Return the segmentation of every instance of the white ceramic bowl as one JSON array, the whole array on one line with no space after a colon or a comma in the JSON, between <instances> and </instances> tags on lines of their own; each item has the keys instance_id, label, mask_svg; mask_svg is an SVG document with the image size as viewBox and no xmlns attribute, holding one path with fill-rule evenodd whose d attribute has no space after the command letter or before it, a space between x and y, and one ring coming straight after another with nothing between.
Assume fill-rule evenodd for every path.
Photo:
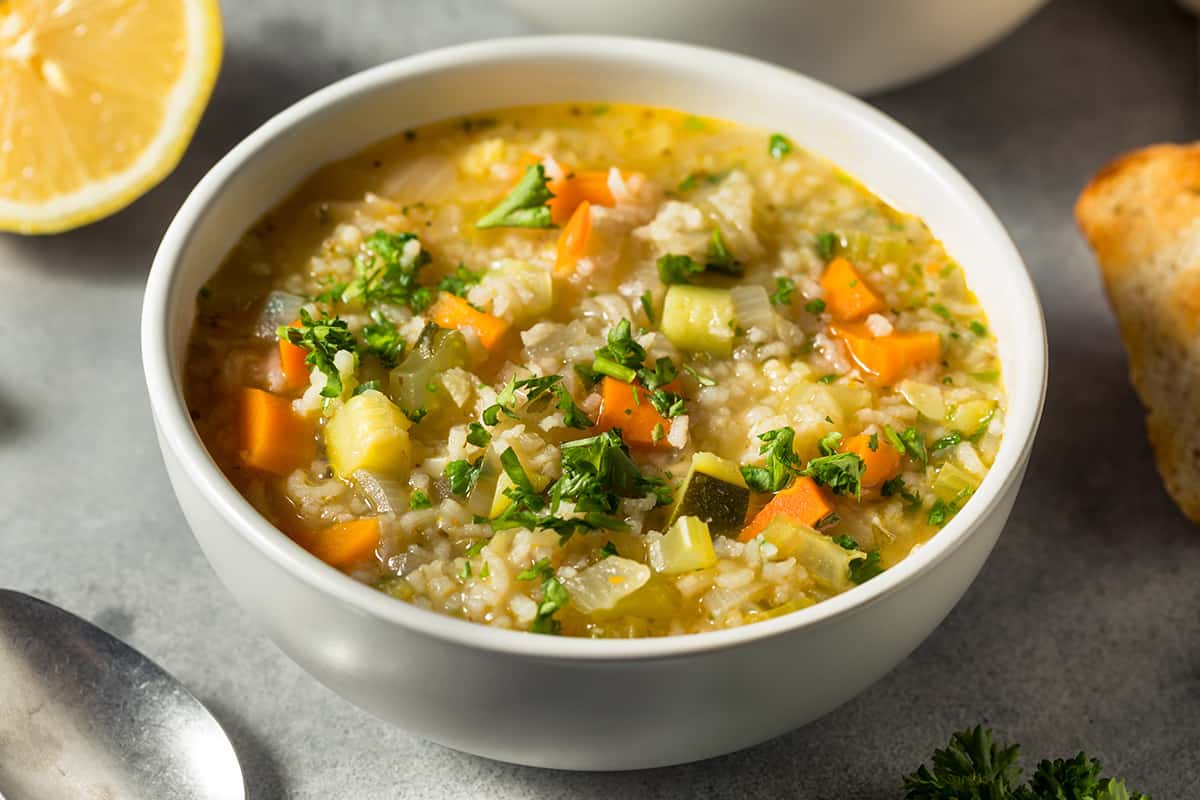
<instances>
[{"instance_id":1,"label":"white ceramic bowl","mask_svg":"<svg viewBox=\"0 0 1200 800\"><path fill-rule=\"evenodd\" d=\"M948 163L901 126L847 95L788 71L746 58L683 45L617 38L551 37L486 42L432 52L381 66L327 87L279 114L237 146L196 187L165 235L148 280L142 323L144 363L153 415L171 482L195 536L224 584L281 649L330 688L378 716L450 747L510 762L573 769L625 769L671 764L722 754L770 738L825 714L879 679L920 643L959 600L994 545L1016 497L1037 426L1046 381L1045 334L1039 303L1018 253L989 207ZM1005 436L991 472L962 512L919 551L871 582L805 610L742 628L687 636L640 640L589 640L533 635L468 623L398 602L319 562L269 524L227 481L206 452L190 421L181 392L182 365L197 292L250 223L318 166L392 133L435 120L509 105L571 100L632 102L677 107L782 131L803 146L832 159L900 208L923 217L965 269L999 340L1009 399Z\"/></svg>"},{"instance_id":2,"label":"white ceramic bowl","mask_svg":"<svg viewBox=\"0 0 1200 800\"><path fill-rule=\"evenodd\" d=\"M666 38L727 49L771 60L852 92L865 93L905 84L952 65L991 45L1049 0L779 0L604 0L600 2L564 2L560 0L505 0L539 28L551 33L636 35Z\"/></svg>"}]
</instances>

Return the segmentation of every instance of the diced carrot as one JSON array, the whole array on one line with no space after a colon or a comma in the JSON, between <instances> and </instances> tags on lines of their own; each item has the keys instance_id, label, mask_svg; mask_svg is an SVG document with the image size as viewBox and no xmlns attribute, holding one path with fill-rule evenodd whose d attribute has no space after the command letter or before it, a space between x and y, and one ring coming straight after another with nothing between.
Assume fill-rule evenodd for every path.
<instances>
[{"instance_id":1,"label":"diced carrot","mask_svg":"<svg viewBox=\"0 0 1200 800\"><path fill-rule=\"evenodd\" d=\"M877 487L897 474L901 461L901 455L883 436L875 435L875 450L871 449L871 436L862 434L848 438L842 446L842 451L855 453L863 460L865 467L861 481L864 488Z\"/></svg>"},{"instance_id":2,"label":"diced carrot","mask_svg":"<svg viewBox=\"0 0 1200 800\"><path fill-rule=\"evenodd\" d=\"M286 388L293 390L308 386L310 381L310 373L309 366L304 362L309 352L304 348L293 344L282 337L279 341L279 348L280 364ZM290 328L299 328L301 323L297 320L289 325Z\"/></svg>"},{"instance_id":3,"label":"diced carrot","mask_svg":"<svg viewBox=\"0 0 1200 800\"><path fill-rule=\"evenodd\" d=\"M241 459L247 466L278 475L285 475L311 462L315 456L315 430L313 424L293 411L290 400L256 388L244 387L239 396L239 426Z\"/></svg>"},{"instance_id":4,"label":"diced carrot","mask_svg":"<svg viewBox=\"0 0 1200 800\"><path fill-rule=\"evenodd\" d=\"M569 274L586 251L587 244L591 228L591 204L586 200L578 205L567 224L563 229L558 239L556 260L554 269L556 276Z\"/></svg>"},{"instance_id":5,"label":"diced carrot","mask_svg":"<svg viewBox=\"0 0 1200 800\"><path fill-rule=\"evenodd\" d=\"M831 326L830 331L833 336L842 340L856 363L864 370L873 375L883 384L890 386L920 364L936 361L941 357L940 336L931 332L895 332L883 337L875 338L865 324L855 323Z\"/></svg>"},{"instance_id":6,"label":"diced carrot","mask_svg":"<svg viewBox=\"0 0 1200 800\"><path fill-rule=\"evenodd\" d=\"M377 518L371 517L339 523L309 535L304 544L311 553L328 564L342 570L347 570L373 557L380 540L380 526Z\"/></svg>"},{"instance_id":7,"label":"diced carrot","mask_svg":"<svg viewBox=\"0 0 1200 800\"><path fill-rule=\"evenodd\" d=\"M666 438L671 429L670 421L661 416L650 401L649 391L640 385L628 383L611 377L604 377L601 388L602 404L597 423L598 428L603 431L616 428L621 431L623 440L630 446L655 447L666 449L671 447ZM679 391L679 381L674 381L662 387L669 391ZM661 424L661 436L655 441L655 428Z\"/></svg>"},{"instance_id":8,"label":"diced carrot","mask_svg":"<svg viewBox=\"0 0 1200 800\"><path fill-rule=\"evenodd\" d=\"M845 258L837 257L827 267L821 281L827 308L836 321L843 322L857 321L885 308L884 302L869 286L855 267Z\"/></svg>"},{"instance_id":9,"label":"diced carrot","mask_svg":"<svg viewBox=\"0 0 1200 800\"><path fill-rule=\"evenodd\" d=\"M509 323L493 315L474 309L467 300L447 292L442 292L438 300L429 310L430 317L442 328L453 329L472 328L485 348L491 350L495 348L509 329Z\"/></svg>"},{"instance_id":10,"label":"diced carrot","mask_svg":"<svg viewBox=\"0 0 1200 800\"><path fill-rule=\"evenodd\" d=\"M802 525L812 526L832 512L833 507L821 489L810 477L799 477L787 488L776 494L754 517L738 536L739 541L748 542L760 533L778 516L782 515Z\"/></svg>"},{"instance_id":11,"label":"diced carrot","mask_svg":"<svg viewBox=\"0 0 1200 800\"><path fill-rule=\"evenodd\" d=\"M571 219L578 206L584 202L610 208L616 203L608 184L609 172L604 170L588 170L568 174L562 178L548 182L547 187L555 196L548 203L551 210L552 221L560 226Z\"/></svg>"}]
</instances>

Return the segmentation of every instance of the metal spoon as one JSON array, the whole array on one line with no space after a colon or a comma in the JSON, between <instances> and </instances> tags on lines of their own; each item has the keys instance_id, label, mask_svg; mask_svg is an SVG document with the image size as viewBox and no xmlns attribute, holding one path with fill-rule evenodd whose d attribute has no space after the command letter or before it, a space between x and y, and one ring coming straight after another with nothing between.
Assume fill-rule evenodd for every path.
<instances>
[{"instance_id":1,"label":"metal spoon","mask_svg":"<svg viewBox=\"0 0 1200 800\"><path fill-rule=\"evenodd\" d=\"M179 682L139 652L82 619L45 602L14 591L0 590L0 797L9 800L50 800L170 798L177 800L245 800L242 775L232 745L215 719Z\"/></svg>"}]
</instances>

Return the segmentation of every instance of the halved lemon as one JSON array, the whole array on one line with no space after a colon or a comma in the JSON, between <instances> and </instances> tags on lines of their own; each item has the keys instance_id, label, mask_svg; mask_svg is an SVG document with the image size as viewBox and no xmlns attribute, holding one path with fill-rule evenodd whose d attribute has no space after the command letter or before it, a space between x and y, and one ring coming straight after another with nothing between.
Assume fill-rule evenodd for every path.
<instances>
[{"instance_id":1,"label":"halved lemon","mask_svg":"<svg viewBox=\"0 0 1200 800\"><path fill-rule=\"evenodd\" d=\"M116 212L150 189L174 168L191 138L215 82L223 49L217 0L0 0L0 229L30 234L68 230Z\"/></svg>"}]
</instances>

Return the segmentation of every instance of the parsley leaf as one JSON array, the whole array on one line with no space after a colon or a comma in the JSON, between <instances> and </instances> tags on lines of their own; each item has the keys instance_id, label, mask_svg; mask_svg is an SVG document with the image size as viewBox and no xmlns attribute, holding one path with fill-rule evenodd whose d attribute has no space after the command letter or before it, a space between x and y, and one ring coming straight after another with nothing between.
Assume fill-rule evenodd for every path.
<instances>
[{"instance_id":1,"label":"parsley leaf","mask_svg":"<svg viewBox=\"0 0 1200 800\"><path fill-rule=\"evenodd\" d=\"M857 498L861 497L861 482L865 466L863 459L857 453L834 453L810 460L801 474L810 477L817 483L827 487L836 494L851 495Z\"/></svg>"},{"instance_id":2,"label":"parsley leaf","mask_svg":"<svg viewBox=\"0 0 1200 800\"><path fill-rule=\"evenodd\" d=\"M849 564L849 577L855 584L861 584L882 573L884 569L881 564L881 557L879 551L870 551L866 556L851 560Z\"/></svg>"},{"instance_id":3,"label":"parsley leaf","mask_svg":"<svg viewBox=\"0 0 1200 800\"><path fill-rule=\"evenodd\" d=\"M482 279L483 273L470 270L460 263L456 268L454 273L442 277L436 285L437 291L444 291L464 298L470 287L479 283Z\"/></svg>"},{"instance_id":4,"label":"parsley leaf","mask_svg":"<svg viewBox=\"0 0 1200 800\"><path fill-rule=\"evenodd\" d=\"M931 769L922 764L916 772L903 778L905 800L955 800L962 799L995 800L1011 800L1013 788L1020 771L1016 765L1018 746L1002 747L993 742L990 731L978 726L972 730L955 733L946 748L934 751Z\"/></svg>"},{"instance_id":5,"label":"parsley leaf","mask_svg":"<svg viewBox=\"0 0 1200 800\"><path fill-rule=\"evenodd\" d=\"M517 574L516 579L520 581L526 581L544 579L553 575L553 568L548 557L536 561L533 565Z\"/></svg>"},{"instance_id":6,"label":"parsley leaf","mask_svg":"<svg viewBox=\"0 0 1200 800\"><path fill-rule=\"evenodd\" d=\"M561 623L553 617L557 611L567 605L569 601L569 593L563 584L555 577L551 576L545 580L541 587L542 593L542 599L538 606L537 616L530 628L531 632L551 635L558 634L561 629Z\"/></svg>"},{"instance_id":7,"label":"parsley leaf","mask_svg":"<svg viewBox=\"0 0 1200 800\"><path fill-rule=\"evenodd\" d=\"M339 349L354 353L357 343L346 322L340 318L327 316L314 320L305 308L300 308L300 327L280 326L277 331L278 337L307 350L305 363L318 369L328 378L320 395L331 398L339 397L344 389L339 372L334 363L334 358Z\"/></svg>"},{"instance_id":8,"label":"parsley leaf","mask_svg":"<svg viewBox=\"0 0 1200 800\"><path fill-rule=\"evenodd\" d=\"M818 254L824 261L830 261L834 256L839 242L839 238L837 234L831 232L827 232L816 235L815 240L815 247Z\"/></svg>"},{"instance_id":9,"label":"parsley leaf","mask_svg":"<svg viewBox=\"0 0 1200 800\"><path fill-rule=\"evenodd\" d=\"M416 510L427 509L432 507L431 500L425 492L417 490L412 493L410 500L410 510Z\"/></svg>"},{"instance_id":10,"label":"parsley leaf","mask_svg":"<svg viewBox=\"0 0 1200 800\"><path fill-rule=\"evenodd\" d=\"M774 292L769 295L769 299L773 304L786 306L791 304L792 296L796 289L795 281L788 277L777 277L775 283L776 287Z\"/></svg>"},{"instance_id":11,"label":"parsley leaf","mask_svg":"<svg viewBox=\"0 0 1200 800\"><path fill-rule=\"evenodd\" d=\"M607 543L599 549L603 555L602 558L606 558L612 556L618 556L619 552L614 542L610 541L605 542Z\"/></svg>"},{"instance_id":12,"label":"parsley leaf","mask_svg":"<svg viewBox=\"0 0 1200 800\"><path fill-rule=\"evenodd\" d=\"M641 307L648 321L653 324L655 320L652 295L650 291L646 290L640 297L640 301Z\"/></svg>"},{"instance_id":13,"label":"parsley leaf","mask_svg":"<svg viewBox=\"0 0 1200 800\"><path fill-rule=\"evenodd\" d=\"M759 452L767 457L763 467L747 465L741 466L742 475L750 488L760 492L779 492L789 484L795 475L801 473L801 462L794 450L794 429L786 427L765 432L757 437L762 441Z\"/></svg>"},{"instance_id":14,"label":"parsley leaf","mask_svg":"<svg viewBox=\"0 0 1200 800\"><path fill-rule=\"evenodd\" d=\"M983 337L987 335L988 331L987 327L982 323L976 320L972 320L967 327L976 335L980 337Z\"/></svg>"},{"instance_id":15,"label":"parsley leaf","mask_svg":"<svg viewBox=\"0 0 1200 800\"><path fill-rule=\"evenodd\" d=\"M885 437L892 446L901 453L905 453L924 466L928 464L928 455L924 438L916 428L910 427L903 432L898 434L890 426L886 426L884 430Z\"/></svg>"},{"instance_id":16,"label":"parsley leaf","mask_svg":"<svg viewBox=\"0 0 1200 800\"><path fill-rule=\"evenodd\" d=\"M854 539L844 534L839 534L831 537L834 542L843 548L849 550L857 550L859 546L858 542Z\"/></svg>"},{"instance_id":17,"label":"parsley leaf","mask_svg":"<svg viewBox=\"0 0 1200 800\"><path fill-rule=\"evenodd\" d=\"M774 133L769 137L768 152L772 158L778 160L782 159L793 151L793 144L787 137L779 133Z\"/></svg>"},{"instance_id":18,"label":"parsley leaf","mask_svg":"<svg viewBox=\"0 0 1200 800\"><path fill-rule=\"evenodd\" d=\"M352 396L358 396L358 395L370 390L379 391L380 389L380 382L377 380L371 380L358 384L352 392Z\"/></svg>"},{"instance_id":19,"label":"parsley leaf","mask_svg":"<svg viewBox=\"0 0 1200 800\"><path fill-rule=\"evenodd\" d=\"M380 313L377 308L371 311L371 322L363 326L360 331L367 352L371 353L378 357L383 366L389 369L394 368L403 356L406 344L400 333L394 324Z\"/></svg>"},{"instance_id":20,"label":"parsley leaf","mask_svg":"<svg viewBox=\"0 0 1200 800\"><path fill-rule=\"evenodd\" d=\"M492 435L478 422L471 422L468 426L468 432L466 437L466 441L471 444L480 447L484 447L491 441Z\"/></svg>"},{"instance_id":21,"label":"parsley leaf","mask_svg":"<svg viewBox=\"0 0 1200 800\"><path fill-rule=\"evenodd\" d=\"M718 386L718 384L716 380L698 371L689 364L684 364L682 368L683 370L694 377L701 386L708 387Z\"/></svg>"},{"instance_id":22,"label":"parsley leaf","mask_svg":"<svg viewBox=\"0 0 1200 800\"><path fill-rule=\"evenodd\" d=\"M667 254L662 256L657 260L656 264L660 280L665 284L689 284L691 276L704 272L705 266L686 255Z\"/></svg>"},{"instance_id":23,"label":"parsley leaf","mask_svg":"<svg viewBox=\"0 0 1200 800\"><path fill-rule=\"evenodd\" d=\"M806 303L804 307L807 312L814 314L820 314L825 310L826 304L824 300L820 298L813 298Z\"/></svg>"},{"instance_id":24,"label":"parsley leaf","mask_svg":"<svg viewBox=\"0 0 1200 800\"><path fill-rule=\"evenodd\" d=\"M517 381L514 385L514 389L524 389L526 393L526 409L534 408L548 397L553 396L556 402L556 408L563 413L565 426L578 429L586 429L596 425L583 410L576 405L570 393L567 389L560 375L541 376Z\"/></svg>"},{"instance_id":25,"label":"parsley leaf","mask_svg":"<svg viewBox=\"0 0 1200 800\"><path fill-rule=\"evenodd\" d=\"M457 495L466 496L472 491L477 483L482 470L483 460L482 456L473 462L463 459L454 460L447 464L444 471L444 475L448 479L451 492Z\"/></svg>"},{"instance_id":26,"label":"parsley leaf","mask_svg":"<svg viewBox=\"0 0 1200 800\"><path fill-rule=\"evenodd\" d=\"M596 357L607 359L622 366L635 370L641 368L647 355L645 349L632 337L632 323L627 319L623 319L610 330L607 336L607 345L595 350Z\"/></svg>"},{"instance_id":27,"label":"parsley leaf","mask_svg":"<svg viewBox=\"0 0 1200 800\"><path fill-rule=\"evenodd\" d=\"M714 227L711 234L708 248L706 268L713 269L726 274L735 275L741 275L743 271L743 265L733 257L726 244L720 228Z\"/></svg>"},{"instance_id":28,"label":"parsley leaf","mask_svg":"<svg viewBox=\"0 0 1200 800\"><path fill-rule=\"evenodd\" d=\"M419 237L411 233L391 234L380 230L368 237L355 261L358 276L341 295L342 302L348 303L357 299L364 303L387 303L397 305L407 305L417 314L432 304L433 295L429 288L420 286L417 281L419 271L432 260L429 253L420 247Z\"/></svg>"},{"instance_id":29,"label":"parsley leaf","mask_svg":"<svg viewBox=\"0 0 1200 800\"><path fill-rule=\"evenodd\" d=\"M476 222L476 228L483 229L503 227L547 228L553 227L550 208L545 204L555 196L547 187L548 180L543 165L539 163L529 166L521 180L507 196L492 210Z\"/></svg>"},{"instance_id":30,"label":"parsley leaf","mask_svg":"<svg viewBox=\"0 0 1200 800\"><path fill-rule=\"evenodd\" d=\"M949 449L954 447L963 441L963 435L957 431L952 431L937 439L929 449L929 455L938 455L941 451Z\"/></svg>"}]
</instances>

